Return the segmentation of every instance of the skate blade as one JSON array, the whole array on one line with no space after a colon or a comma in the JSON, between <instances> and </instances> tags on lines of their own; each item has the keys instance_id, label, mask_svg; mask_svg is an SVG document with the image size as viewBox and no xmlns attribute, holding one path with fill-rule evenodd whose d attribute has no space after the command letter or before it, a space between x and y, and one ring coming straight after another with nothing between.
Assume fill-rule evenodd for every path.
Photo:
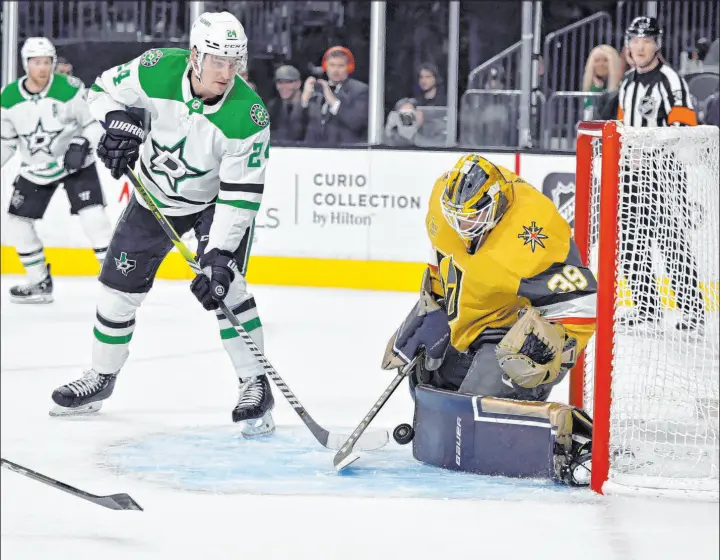
<instances>
[{"instance_id":1,"label":"skate blade","mask_svg":"<svg viewBox=\"0 0 720 560\"><path fill-rule=\"evenodd\" d=\"M271 435L275 432L275 425L271 412L267 412L262 418L258 419L245 421L241 433L244 438L249 439Z\"/></svg>"},{"instance_id":2,"label":"skate blade","mask_svg":"<svg viewBox=\"0 0 720 560\"><path fill-rule=\"evenodd\" d=\"M38 295L21 298L13 296L10 297L10 302L17 304L49 304L54 302L54 297L50 294L45 295Z\"/></svg>"},{"instance_id":3,"label":"skate blade","mask_svg":"<svg viewBox=\"0 0 720 560\"><path fill-rule=\"evenodd\" d=\"M94 414L98 412L102 407L102 401L98 401L82 406L70 408L71 407L63 407L59 405L55 405L49 412L49 416L56 417L79 416Z\"/></svg>"}]
</instances>

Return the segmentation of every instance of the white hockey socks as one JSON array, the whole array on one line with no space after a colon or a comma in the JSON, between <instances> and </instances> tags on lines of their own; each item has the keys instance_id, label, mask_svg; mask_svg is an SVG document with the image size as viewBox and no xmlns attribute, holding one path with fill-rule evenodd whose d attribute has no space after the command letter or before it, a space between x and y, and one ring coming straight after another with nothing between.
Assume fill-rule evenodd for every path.
<instances>
[{"instance_id":1,"label":"white hockey socks","mask_svg":"<svg viewBox=\"0 0 720 560\"><path fill-rule=\"evenodd\" d=\"M264 371L257 358L222 312L219 309L216 313L218 319L221 338L225 349L229 355L239 379L244 379L248 377L262 375ZM246 299L235 305L228 305L229 309L235 315L261 352L265 351L262 325L258 315L254 298L246 293Z\"/></svg>"},{"instance_id":2,"label":"white hockey socks","mask_svg":"<svg viewBox=\"0 0 720 560\"><path fill-rule=\"evenodd\" d=\"M133 336L135 325L135 312L147 295L146 293L125 293L100 284L99 296L97 301L92 358L92 369L99 374L113 374L119 372L124 365L129 355L129 343Z\"/></svg>"},{"instance_id":3,"label":"white hockey socks","mask_svg":"<svg viewBox=\"0 0 720 560\"><path fill-rule=\"evenodd\" d=\"M48 273L44 251L42 243L37 234L35 229L34 220L19 217L8 213L7 218L6 231L11 242L16 249L18 256L26 271L28 279L30 283L37 283L45 279Z\"/></svg>"},{"instance_id":4,"label":"white hockey socks","mask_svg":"<svg viewBox=\"0 0 720 560\"><path fill-rule=\"evenodd\" d=\"M78 213L82 227L95 253L97 260L102 264L106 255L112 232L111 225L104 206L96 205L82 209Z\"/></svg>"}]
</instances>

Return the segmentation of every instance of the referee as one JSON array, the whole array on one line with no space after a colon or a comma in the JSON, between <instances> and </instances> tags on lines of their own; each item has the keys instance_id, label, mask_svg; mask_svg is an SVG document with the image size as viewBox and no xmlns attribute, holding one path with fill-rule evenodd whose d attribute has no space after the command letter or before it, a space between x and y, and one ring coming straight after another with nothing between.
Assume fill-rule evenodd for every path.
<instances>
[{"instance_id":1,"label":"referee","mask_svg":"<svg viewBox=\"0 0 720 560\"><path fill-rule=\"evenodd\" d=\"M642 150L640 162L625 167L623 186L623 199L620 210L622 268L633 295L635 310L619 322L629 327L644 323L655 324L661 319L660 300L652 265L651 239L655 239L668 271L678 308L683 313L675 328L681 331L697 331L700 335L704 328L704 303L699 289L697 267L684 233L690 226L686 174L674 155L659 147ZM698 124L686 81L659 58L663 34L654 17L637 17L626 30L625 41L635 68L625 74L619 87L618 118L625 126L644 127L693 126Z\"/></svg>"}]
</instances>

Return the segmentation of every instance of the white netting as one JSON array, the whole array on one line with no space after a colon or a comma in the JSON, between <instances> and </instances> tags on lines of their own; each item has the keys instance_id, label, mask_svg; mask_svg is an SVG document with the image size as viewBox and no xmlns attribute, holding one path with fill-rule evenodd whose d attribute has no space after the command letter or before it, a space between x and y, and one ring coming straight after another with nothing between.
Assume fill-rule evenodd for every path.
<instances>
[{"instance_id":1,"label":"white netting","mask_svg":"<svg viewBox=\"0 0 720 560\"><path fill-rule=\"evenodd\" d=\"M620 160L618 260L615 269L619 283L615 306L612 399L610 415L610 482L638 487L708 491L717 495L719 483L718 399L720 372L718 340L720 336L719 293L720 216L718 130L714 127L623 129ZM618 236L613 232L601 232L599 225L600 204L599 193L602 146L601 138L593 138L593 148L590 227L591 267L597 272L598 236ZM586 409L592 412L595 341L587 348L584 396Z\"/></svg>"}]
</instances>

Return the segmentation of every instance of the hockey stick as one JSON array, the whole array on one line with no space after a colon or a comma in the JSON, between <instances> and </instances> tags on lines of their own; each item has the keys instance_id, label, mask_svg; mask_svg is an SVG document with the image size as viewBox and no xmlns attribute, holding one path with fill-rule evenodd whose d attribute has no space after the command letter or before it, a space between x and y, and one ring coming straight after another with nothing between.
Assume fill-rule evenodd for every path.
<instances>
[{"instance_id":1,"label":"hockey stick","mask_svg":"<svg viewBox=\"0 0 720 560\"><path fill-rule=\"evenodd\" d=\"M411 362L399 370L397 374L385 391L382 394L348 439L339 450L334 457L333 464L338 472L342 470L360 458L359 456L353 453L355 445L361 437L363 433L391 396L402 381L415 365L418 359L417 355Z\"/></svg>"},{"instance_id":2,"label":"hockey stick","mask_svg":"<svg viewBox=\"0 0 720 560\"><path fill-rule=\"evenodd\" d=\"M10 470L30 478L68 493L72 495L104 507L115 510L128 510L143 511L143 508L131 497L125 493L102 496L92 494L51 478L3 458L0 464Z\"/></svg>"},{"instance_id":3,"label":"hockey stick","mask_svg":"<svg viewBox=\"0 0 720 560\"><path fill-rule=\"evenodd\" d=\"M317 424L257 346L240 322L223 301L219 301L219 308L231 324L264 369L264 373L270 377L286 399L319 443L329 449L339 449L345 440L347 436L332 433ZM167 235L194 272L199 275L204 274L199 264L166 217L160 211L152 196L132 170L128 169L127 175L135 190L142 198ZM372 450L382 448L389 440L387 431L382 431L369 434L361 444L364 450Z\"/></svg>"}]
</instances>

